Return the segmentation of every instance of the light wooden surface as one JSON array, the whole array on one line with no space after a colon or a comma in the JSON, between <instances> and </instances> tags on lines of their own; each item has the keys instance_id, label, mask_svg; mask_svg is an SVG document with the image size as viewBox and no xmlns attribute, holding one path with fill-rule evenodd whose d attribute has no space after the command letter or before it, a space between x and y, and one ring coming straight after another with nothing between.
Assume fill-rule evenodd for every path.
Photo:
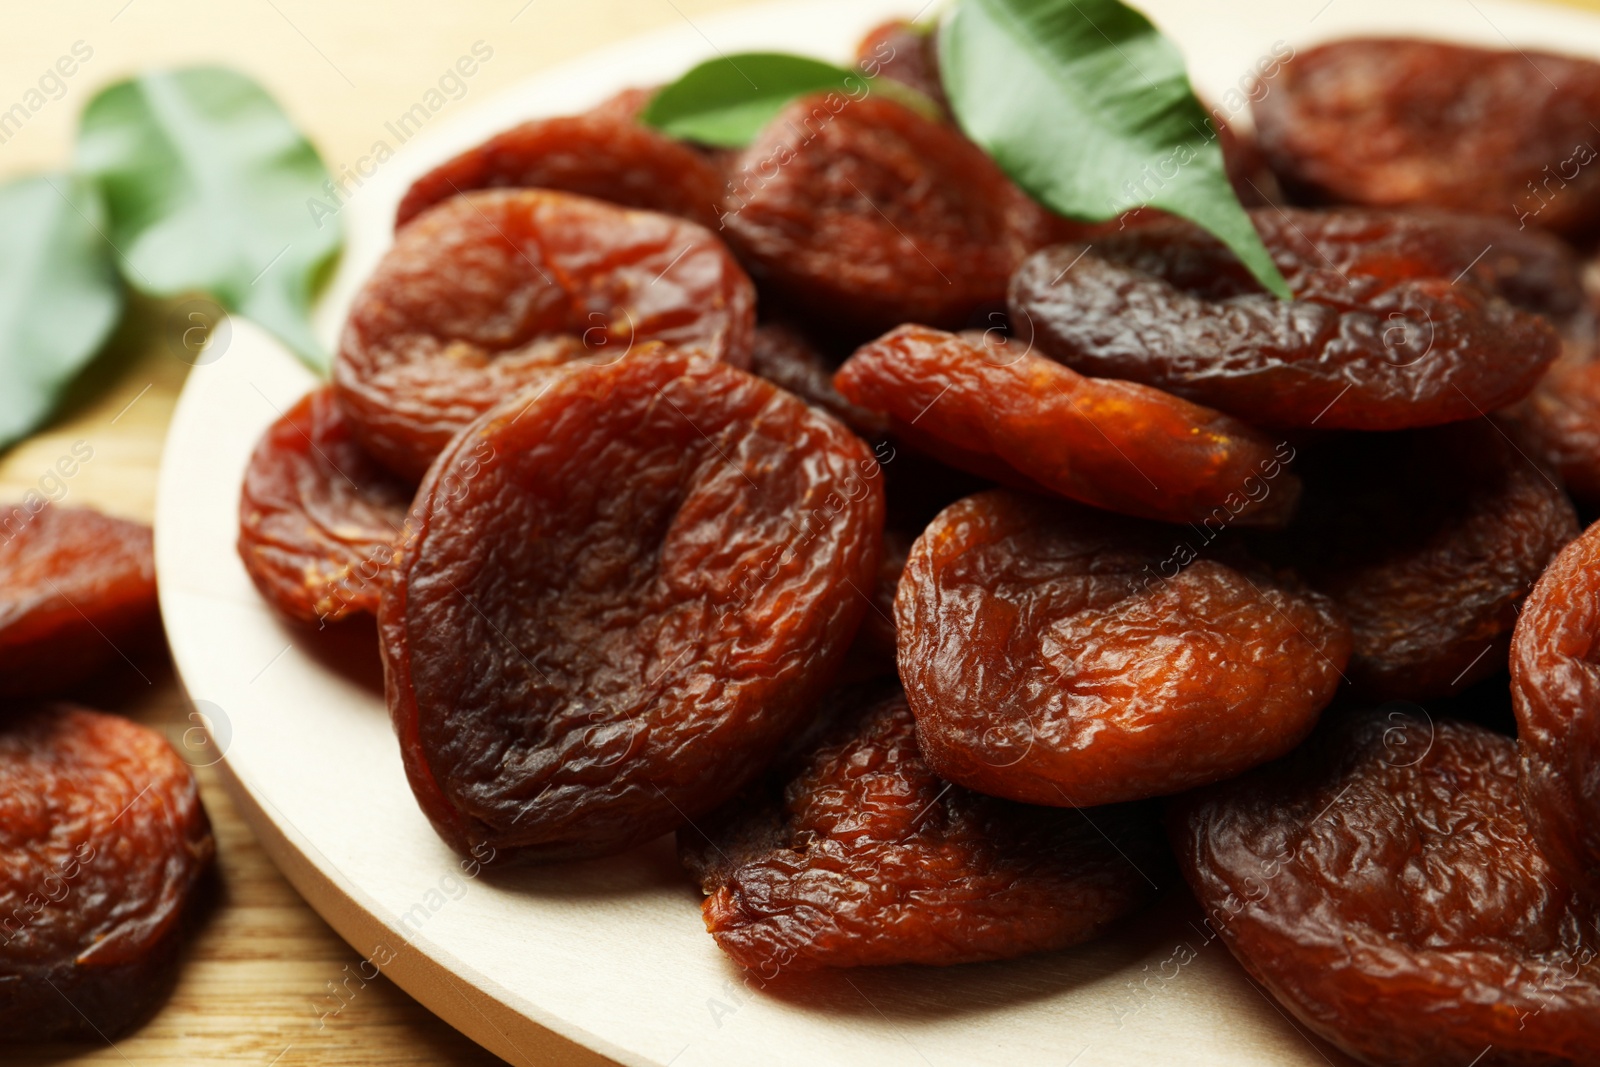
<instances>
[{"instance_id":1,"label":"light wooden surface","mask_svg":"<svg viewBox=\"0 0 1600 1067\"><path fill-rule=\"evenodd\" d=\"M439 115L604 43L737 4L737 0L459 0L448 3L331 4L323 0L234 0L226 5L189 0L69 0L31 7L0 36L0 111L21 99L43 72L81 40L94 50L92 58L0 148L0 177L67 164L77 112L101 84L149 66L215 62L240 67L264 82L312 137L333 169L354 164L384 134L384 124L412 107L476 41L495 51ZM190 949L178 986L163 1010L141 1030L108 1046L7 1047L4 1061L23 1064L126 1063L144 1065L214 1062L289 1067L301 1064L477 1064L497 1061L440 1023L385 979L346 981L361 959L320 920L277 873L233 810L212 770L199 772L220 845L220 891ZM149 520L166 425L188 367L160 340L164 308L141 301L70 410L45 432L0 456L0 500L18 498L79 440L93 448L93 456L66 484L66 502ZM189 725L183 697L166 665L144 663L95 687L96 701L163 729L176 740ZM338 1014L329 989L342 983L346 992ZM1600 7L1600 0L1573 0L1579 6Z\"/></svg>"}]
</instances>

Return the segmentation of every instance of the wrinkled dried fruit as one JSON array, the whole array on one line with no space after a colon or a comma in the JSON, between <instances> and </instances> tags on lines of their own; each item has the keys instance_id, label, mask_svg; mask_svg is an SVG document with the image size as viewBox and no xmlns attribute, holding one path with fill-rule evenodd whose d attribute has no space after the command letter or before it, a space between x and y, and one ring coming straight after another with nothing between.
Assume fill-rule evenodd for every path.
<instances>
[{"instance_id":1,"label":"wrinkled dried fruit","mask_svg":"<svg viewBox=\"0 0 1600 1067\"><path fill-rule=\"evenodd\" d=\"M1478 726L1383 709L1365 714L1338 714L1291 757L1248 776L1178 800L1170 817L1179 862L1208 916L1207 922L1250 973L1311 1029L1368 1064L1395 1067L1547 1067L1595 1063L1600 1054L1600 943L1593 920L1534 844L1517 789L1515 743Z\"/></svg>"},{"instance_id":2,"label":"wrinkled dried fruit","mask_svg":"<svg viewBox=\"0 0 1600 1067\"><path fill-rule=\"evenodd\" d=\"M909 321L956 329L978 311L1003 305L1008 278L1029 252L1051 240L1060 223L1018 189L986 155L951 126L933 121L898 103L876 97L851 100L836 95L804 97L788 105L740 156L725 204L724 224L730 241L766 293L851 335L870 336Z\"/></svg>"},{"instance_id":3,"label":"wrinkled dried fruit","mask_svg":"<svg viewBox=\"0 0 1600 1067\"><path fill-rule=\"evenodd\" d=\"M914 544L897 596L898 661L925 755L937 774L973 789L1029 803L1088 806L1168 794L1227 777L1280 756L1304 738L1334 694L1350 649L1349 631L1328 600L1257 568L1198 557L1205 544L1198 529L1142 522L1006 490L975 495L946 509Z\"/></svg>"},{"instance_id":4,"label":"wrinkled dried fruit","mask_svg":"<svg viewBox=\"0 0 1600 1067\"><path fill-rule=\"evenodd\" d=\"M859 349L835 375L839 391L857 404L889 414L894 435L950 464L1009 485L1052 492L1114 511L1164 520L1279 524L1288 518L1298 493L1298 481L1284 470L1281 446L1234 419L1140 384L1089 378L1026 350L1016 338L992 342L906 325Z\"/></svg>"},{"instance_id":5,"label":"wrinkled dried fruit","mask_svg":"<svg viewBox=\"0 0 1600 1067\"><path fill-rule=\"evenodd\" d=\"M1577 518L1565 494L1488 420L1364 439L1334 441L1304 457L1307 489L1298 518L1274 545L1260 547L1295 568L1316 588L1332 599L1350 623L1355 642L1347 676L1356 687L1373 699L1428 699L1462 691L1474 682L1503 671L1519 606L1552 558L1578 531Z\"/></svg>"},{"instance_id":6,"label":"wrinkled dried fruit","mask_svg":"<svg viewBox=\"0 0 1600 1067\"><path fill-rule=\"evenodd\" d=\"M468 191L490 188L542 188L584 195L619 205L679 216L716 229L725 180L714 165L696 150L637 122L638 114L650 98L651 90L628 90L584 114L534 120L505 131L437 167L414 182L397 208L397 229L436 203Z\"/></svg>"},{"instance_id":7,"label":"wrinkled dried fruit","mask_svg":"<svg viewBox=\"0 0 1600 1067\"><path fill-rule=\"evenodd\" d=\"M904 20L891 20L870 30L857 46L856 55L857 67L872 77L883 77L918 91L938 105L942 113L949 115L949 106L943 88L939 70L935 27Z\"/></svg>"},{"instance_id":8,"label":"wrinkled dried fruit","mask_svg":"<svg viewBox=\"0 0 1600 1067\"><path fill-rule=\"evenodd\" d=\"M1006 958L1078 944L1154 899L1168 863L1152 811L1139 807L1103 809L1090 813L1017 804L950 786L935 775L918 751L914 722L903 696L897 693L846 711L810 749L699 825L708 837L689 827L679 831L680 856L708 894L703 910L707 929L735 962L769 980L786 971L909 963L942 965Z\"/></svg>"},{"instance_id":9,"label":"wrinkled dried fruit","mask_svg":"<svg viewBox=\"0 0 1600 1067\"><path fill-rule=\"evenodd\" d=\"M441 836L464 853L485 844L499 856L541 859L615 852L660 834L724 801L752 778L806 715L840 663L868 604L853 588L868 589L878 568L883 519L882 479L870 449L836 422L758 377L686 353L640 351L608 366L573 366L553 375L535 398L515 397L454 440L418 492L414 533L387 576L380 618L389 702L413 790ZM476 476L455 493L445 491L440 472L484 443L490 448Z\"/></svg>"},{"instance_id":10,"label":"wrinkled dried fruit","mask_svg":"<svg viewBox=\"0 0 1600 1067\"><path fill-rule=\"evenodd\" d=\"M1522 608L1511 649L1512 692L1517 715L1521 790L1531 824L1551 862L1596 900L1600 898L1600 526L1592 526L1553 561Z\"/></svg>"},{"instance_id":11,"label":"wrinkled dried fruit","mask_svg":"<svg viewBox=\"0 0 1600 1067\"><path fill-rule=\"evenodd\" d=\"M106 516L94 511L46 504L35 512L23 504L0 513L0 697L51 695L147 644L159 630L151 529L143 524Z\"/></svg>"},{"instance_id":12,"label":"wrinkled dried fruit","mask_svg":"<svg viewBox=\"0 0 1600 1067\"><path fill-rule=\"evenodd\" d=\"M1588 339L1566 340L1561 354L1526 399L1503 413L1530 442L1530 452L1559 472L1563 482L1576 498L1591 506L1600 503L1600 365L1593 340Z\"/></svg>"},{"instance_id":13,"label":"wrinkled dried fruit","mask_svg":"<svg viewBox=\"0 0 1600 1067\"><path fill-rule=\"evenodd\" d=\"M1143 382L1261 424L1329 429L1390 430L1470 419L1526 396L1559 351L1559 338L1550 324L1472 283L1491 276L1510 288L1530 278L1520 273L1502 277L1494 259L1480 267L1459 223L1381 212L1313 212L1260 209L1251 218L1297 297L1286 303L1266 293L1220 243L1188 223L1166 219L1096 240L1092 246L1060 245L1030 257L1011 284L1012 319L1025 337L1031 331L1040 349L1086 374Z\"/></svg>"},{"instance_id":14,"label":"wrinkled dried fruit","mask_svg":"<svg viewBox=\"0 0 1600 1067\"><path fill-rule=\"evenodd\" d=\"M800 330L787 324L774 322L760 324L755 331L750 363L751 371L838 418L858 434L867 439L879 439L887 433L888 420L880 414L850 403L835 388L832 380L835 366Z\"/></svg>"},{"instance_id":15,"label":"wrinkled dried fruit","mask_svg":"<svg viewBox=\"0 0 1600 1067\"><path fill-rule=\"evenodd\" d=\"M1253 110L1263 149L1285 185L1301 195L1329 201L1384 207L1431 206L1490 214L1564 233L1583 231L1600 219L1600 168L1594 167L1596 136L1592 123L1600 112L1600 63L1520 49L1497 51L1439 42L1401 39L1352 39L1304 51L1283 66Z\"/></svg>"},{"instance_id":16,"label":"wrinkled dried fruit","mask_svg":"<svg viewBox=\"0 0 1600 1067\"><path fill-rule=\"evenodd\" d=\"M403 532L414 486L384 469L355 442L330 387L313 390L268 429L253 452L241 492L238 552L257 589L278 611L307 622L335 622L355 613L376 614L382 575Z\"/></svg>"},{"instance_id":17,"label":"wrinkled dried fruit","mask_svg":"<svg viewBox=\"0 0 1600 1067\"><path fill-rule=\"evenodd\" d=\"M517 390L570 360L610 362L632 347L653 340L698 347L714 357L747 364L754 321L754 289L717 237L695 223L562 193L521 190L476 192L444 202L407 225L354 302L333 370L339 403L360 443L394 471L417 479L456 432Z\"/></svg>"},{"instance_id":18,"label":"wrinkled dried fruit","mask_svg":"<svg viewBox=\"0 0 1600 1067\"><path fill-rule=\"evenodd\" d=\"M166 994L198 880L214 857L214 839L189 768L162 736L124 719L62 704L21 711L10 710L0 722L0 1009L0 1040L115 1037L142 1020Z\"/></svg>"}]
</instances>

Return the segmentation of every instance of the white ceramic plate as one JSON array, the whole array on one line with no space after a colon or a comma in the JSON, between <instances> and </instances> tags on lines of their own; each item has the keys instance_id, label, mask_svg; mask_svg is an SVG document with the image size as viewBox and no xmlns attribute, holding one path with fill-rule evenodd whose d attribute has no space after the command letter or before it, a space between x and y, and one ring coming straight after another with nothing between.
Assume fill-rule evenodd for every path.
<instances>
[{"instance_id":1,"label":"white ceramic plate","mask_svg":"<svg viewBox=\"0 0 1600 1067\"><path fill-rule=\"evenodd\" d=\"M159 489L156 546L164 617L181 678L211 718L236 800L273 858L316 909L364 956L447 1021L512 1063L529 1064L618 1062L646 1067L764 1064L1052 1067L1180 1063L1259 1067L1349 1062L1305 1036L1198 927L1199 911L1180 894L1112 937L1074 951L993 965L830 974L759 991L722 957L700 925L697 893L677 869L666 840L623 858L494 877L472 876L434 834L411 798L384 706L372 637L316 633L280 622L257 596L234 552L240 476L258 434L314 382L278 343L238 320L226 352L192 372L171 427ZM884 17L913 14L918 0L818 0L742 10L636 39L553 70L409 143L358 189L343 210L349 248L320 314L320 333L331 346L352 295L390 242L393 209L411 178L456 152L526 117L577 111L628 85L660 83L719 50L784 49L844 60L861 32ZM1144 8L1184 45L1201 92L1220 101L1279 40L1295 45L1359 32L1412 33L1600 55L1600 20L1567 9L1477 0L1145 0Z\"/></svg>"}]
</instances>

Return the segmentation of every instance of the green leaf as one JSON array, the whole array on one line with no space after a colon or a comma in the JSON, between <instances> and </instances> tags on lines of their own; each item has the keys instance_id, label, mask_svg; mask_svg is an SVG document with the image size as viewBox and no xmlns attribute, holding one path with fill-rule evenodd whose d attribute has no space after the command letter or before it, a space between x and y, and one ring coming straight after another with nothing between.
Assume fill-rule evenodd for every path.
<instances>
[{"instance_id":1,"label":"green leaf","mask_svg":"<svg viewBox=\"0 0 1600 1067\"><path fill-rule=\"evenodd\" d=\"M1153 206L1194 221L1224 242L1271 292L1285 299L1292 295L1228 182L1219 145L1205 110L1193 92L1181 53L1141 14L1116 0L958 0L940 31L938 41L943 84L959 124L1023 188L1060 214L1088 221L1106 220L1139 205Z\"/></svg>"},{"instance_id":2,"label":"green leaf","mask_svg":"<svg viewBox=\"0 0 1600 1067\"><path fill-rule=\"evenodd\" d=\"M864 73L802 56L779 53L744 53L705 61L656 93L641 115L641 121L673 137L726 147L747 146L787 103L802 95L835 91L853 100L878 91L927 114L937 114L937 108L920 93L892 81L868 78Z\"/></svg>"},{"instance_id":3,"label":"green leaf","mask_svg":"<svg viewBox=\"0 0 1600 1067\"><path fill-rule=\"evenodd\" d=\"M311 204L324 198L327 173L314 148L261 87L242 74L216 67L149 73L108 87L91 100L82 118L77 151L79 170L100 183L123 273L132 285L154 296L170 296L199 291L270 329L317 370L326 369L327 357L313 337L307 318L316 286L342 240L337 216L315 219Z\"/></svg>"},{"instance_id":4,"label":"green leaf","mask_svg":"<svg viewBox=\"0 0 1600 1067\"><path fill-rule=\"evenodd\" d=\"M92 187L65 174L48 174L0 184L0 449L5 449L39 428L54 412L64 390L98 352L118 322L123 303L123 290L101 231L106 223L101 202Z\"/></svg>"}]
</instances>

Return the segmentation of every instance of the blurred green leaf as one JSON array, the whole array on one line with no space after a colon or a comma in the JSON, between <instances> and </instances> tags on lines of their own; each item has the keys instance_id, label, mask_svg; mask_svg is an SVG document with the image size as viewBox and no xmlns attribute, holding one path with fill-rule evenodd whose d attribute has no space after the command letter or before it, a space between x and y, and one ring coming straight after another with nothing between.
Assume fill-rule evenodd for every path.
<instances>
[{"instance_id":1,"label":"blurred green leaf","mask_svg":"<svg viewBox=\"0 0 1600 1067\"><path fill-rule=\"evenodd\" d=\"M876 91L937 118L937 108L921 94L898 83L870 78L861 71L842 68L816 59L783 53L744 53L705 61L657 92L641 116L641 121L674 137L725 147L747 146L786 104L799 96L833 91L855 100Z\"/></svg>"},{"instance_id":2,"label":"blurred green leaf","mask_svg":"<svg viewBox=\"0 0 1600 1067\"><path fill-rule=\"evenodd\" d=\"M115 327L123 306L123 289L101 231L105 224L103 207L93 187L66 174L46 174L0 184L0 449L7 448L40 427L53 414L66 387L97 354Z\"/></svg>"},{"instance_id":3,"label":"blurred green leaf","mask_svg":"<svg viewBox=\"0 0 1600 1067\"><path fill-rule=\"evenodd\" d=\"M1194 221L1228 245L1266 288L1284 299L1292 295L1228 181L1219 144L1207 114L1191 87L1181 52L1143 16L1117 0L958 0L938 33L941 78L959 124L1024 189L1058 213L1086 221L1106 220L1140 205L1153 206Z\"/></svg>"},{"instance_id":4,"label":"blurred green leaf","mask_svg":"<svg viewBox=\"0 0 1600 1067\"><path fill-rule=\"evenodd\" d=\"M315 150L262 87L240 73L214 67L145 74L106 88L93 99L83 115L77 150L78 170L100 184L123 271L130 284L154 296L172 296L199 291L270 329L317 370L326 370L328 358L311 334L308 317L317 282L343 241L337 216L314 221L307 201L323 197L327 172Z\"/></svg>"}]
</instances>

